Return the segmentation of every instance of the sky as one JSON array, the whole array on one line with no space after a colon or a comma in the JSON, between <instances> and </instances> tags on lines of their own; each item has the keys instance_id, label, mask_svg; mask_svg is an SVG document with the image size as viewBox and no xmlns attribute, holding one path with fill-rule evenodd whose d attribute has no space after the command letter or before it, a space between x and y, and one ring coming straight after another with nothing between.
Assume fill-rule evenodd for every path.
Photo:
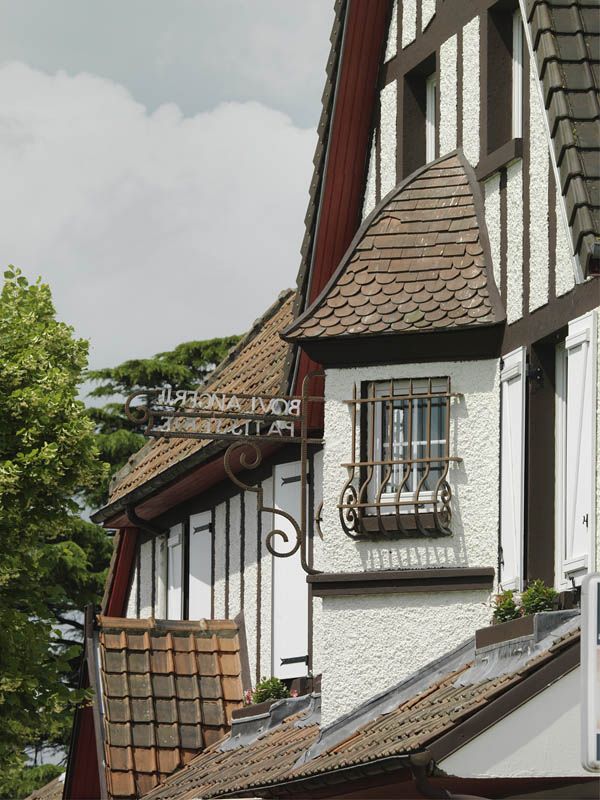
<instances>
[{"instance_id":1,"label":"sky","mask_svg":"<svg viewBox=\"0 0 600 800\"><path fill-rule=\"evenodd\" d=\"M94 369L167 350L184 341L245 332L284 288L295 285L333 14L333 0L85 0L0 0L0 266L15 264L32 280L39 276L51 286L59 318L73 325L77 334L90 340L90 366Z\"/></svg>"}]
</instances>

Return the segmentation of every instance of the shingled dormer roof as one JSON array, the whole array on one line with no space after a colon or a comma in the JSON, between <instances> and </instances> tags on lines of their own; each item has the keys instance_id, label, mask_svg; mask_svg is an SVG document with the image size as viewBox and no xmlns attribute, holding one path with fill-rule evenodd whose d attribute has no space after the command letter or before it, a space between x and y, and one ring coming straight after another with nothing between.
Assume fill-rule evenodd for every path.
<instances>
[{"instance_id":1,"label":"shingled dormer roof","mask_svg":"<svg viewBox=\"0 0 600 800\"><path fill-rule=\"evenodd\" d=\"M381 341L399 335L461 331L497 326L505 317L492 274L490 254L480 191L472 169L458 151L422 167L387 195L362 225L332 278L316 301L282 335L289 341L297 341L322 363L344 360L340 346L327 348L326 343L377 339Z\"/></svg>"}]
</instances>

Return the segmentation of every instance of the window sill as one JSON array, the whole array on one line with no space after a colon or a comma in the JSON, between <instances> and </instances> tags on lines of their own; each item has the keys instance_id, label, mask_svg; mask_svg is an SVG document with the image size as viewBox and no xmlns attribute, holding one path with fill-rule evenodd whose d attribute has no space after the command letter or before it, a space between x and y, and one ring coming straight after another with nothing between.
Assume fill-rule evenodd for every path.
<instances>
[{"instance_id":1,"label":"window sill","mask_svg":"<svg viewBox=\"0 0 600 800\"><path fill-rule=\"evenodd\" d=\"M307 581L311 588L313 596L322 597L328 596L449 591L484 590L488 591L492 589L495 570L491 567L460 567L404 570L385 570L355 573L324 573L307 576Z\"/></svg>"},{"instance_id":2,"label":"window sill","mask_svg":"<svg viewBox=\"0 0 600 800\"><path fill-rule=\"evenodd\" d=\"M511 162L522 157L523 147L523 142L522 138L513 138L489 154L481 158L478 165L475 170L476 177L480 181L486 180L493 174Z\"/></svg>"},{"instance_id":3,"label":"window sill","mask_svg":"<svg viewBox=\"0 0 600 800\"><path fill-rule=\"evenodd\" d=\"M435 524L433 513L426 512L419 515L422 526L431 533L424 534L418 529L415 514L403 513L401 519L404 525L404 531L400 528L395 514L381 514L380 521L378 515L364 515L360 521L361 532L365 538L373 539L382 537L401 538L413 538L420 537L433 538L451 535L434 530Z\"/></svg>"}]
</instances>

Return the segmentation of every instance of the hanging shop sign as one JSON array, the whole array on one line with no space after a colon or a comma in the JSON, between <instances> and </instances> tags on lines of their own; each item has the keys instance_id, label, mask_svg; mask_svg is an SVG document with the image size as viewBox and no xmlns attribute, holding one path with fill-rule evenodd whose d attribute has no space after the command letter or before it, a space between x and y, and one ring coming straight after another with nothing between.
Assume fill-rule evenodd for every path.
<instances>
[{"instance_id":1,"label":"hanging shop sign","mask_svg":"<svg viewBox=\"0 0 600 800\"><path fill-rule=\"evenodd\" d=\"M126 414L131 421L145 426L144 435L163 438L226 439L237 441L241 439L283 439L301 441L306 437L306 426L309 403L322 402L322 398L310 396L306 393L301 396L288 396L259 394L255 395L200 391L178 390L169 386L165 388L135 392L128 397L125 406ZM322 440L309 439L308 443L315 443Z\"/></svg>"},{"instance_id":2,"label":"hanging shop sign","mask_svg":"<svg viewBox=\"0 0 600 800\"><path fill-rule=\"evenodd\" d=\"M324 402L324 397L309 395L310 379L324 374L315 372L304 377L300 396L214 392L202 389L194 390L175 389L171 386L132 393L126 400L125 412L129 420L144 428L144 434L150 437L170 439L191 439L230 442L224 454L224 467L229 478L242 490L257 493L258 511L282 516L292 524L296 538L292 543L286 531L275 529L266 535L266 548L277 557L290 557L300 550L301 563L307 574L317 572L307 560L307 509L308 445L322 444L322 439L311 436L308 430L312 404ZM261 446L262 442L298 443L300 447L301 481L301 508L299 522L283 510L264 506L262 484L248 484L239 479L239 469L253 471L261 465L263 456ZM284 543L284 551L276 550L277 541ZM316 519L317 531L321 513L320 507Z\"/></svg>"}]
</instances>

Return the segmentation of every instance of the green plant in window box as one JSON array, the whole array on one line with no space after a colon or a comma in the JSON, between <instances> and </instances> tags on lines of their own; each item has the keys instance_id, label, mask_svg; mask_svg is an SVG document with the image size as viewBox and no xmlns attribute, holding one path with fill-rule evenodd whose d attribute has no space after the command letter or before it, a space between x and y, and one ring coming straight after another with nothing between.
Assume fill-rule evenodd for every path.
<instances>
[{"instance_id":1,"label":"green plant in window box","mask_svg":"<svg viewBox=\"0 0 600 800\"><path fill-rule=\"evenodd\" d=\"M275 677L268 678L263 677L257 684L252 693L252 703L256 704L271 700L277 700L291 697L290 692L287 687L279 678Z\"/></svg>"},{"instance_id":2,"label":"green plant in window box","mask_svg":"<svg viewBox=\"0 0 600 800\"><path fill-rule=\"evenodd\" d=\"M537 579L529 584L526 590L522 593L521 600L522 610L525 615L529 615L545 611L551 611L556 608L558 599L558 593L554 588L546 586L543 580Z\"/></svg>"},{"instance_id":3,"label":"green plant in window box","mask_svg":"<svg viewBox=\"0 0 600 800\"><path fill-rule=\"evenodd\" d=\"M495 597L495 608L493 614L494 623L498 624L519 618L522 614L522 610L517 604L514 591L510 590L506 590Z\"/></svg>"}]
</instances>

